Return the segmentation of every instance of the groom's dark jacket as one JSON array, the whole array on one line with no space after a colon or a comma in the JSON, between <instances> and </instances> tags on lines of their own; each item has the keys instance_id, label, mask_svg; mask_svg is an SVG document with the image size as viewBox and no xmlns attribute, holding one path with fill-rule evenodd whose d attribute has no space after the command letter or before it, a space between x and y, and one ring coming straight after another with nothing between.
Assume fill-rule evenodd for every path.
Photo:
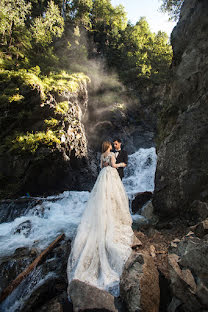
<instances>
[{"instance_id":1,"label":"groom's dark jacket","mask_svg":"<svg viewBox=\"0 0 208 312\"><path fill-rule=\"evenodd\" d=\"M120 150L118 156L116 158L116 162L117 164L123 162L126 164L128 163L128 155L126 151L124 150ZM121 179L124 177L124 168L122 167L118 167L120 168L117 168L119 175ZM114 150L114 153L116 153L116 150Z\"/></svg>"}]
</instances>

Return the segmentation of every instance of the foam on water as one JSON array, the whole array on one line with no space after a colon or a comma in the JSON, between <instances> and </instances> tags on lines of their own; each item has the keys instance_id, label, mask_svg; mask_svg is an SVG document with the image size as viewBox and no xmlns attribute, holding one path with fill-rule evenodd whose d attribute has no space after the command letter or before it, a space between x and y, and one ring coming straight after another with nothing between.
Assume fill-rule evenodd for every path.
<instances>
[{"instance_id":1,"label":"foam on water","mask_svg":"<svg viewBox=\"0 0 208 312\"><path fill-rule=\"evenodd\" d=\"M24 247L37 246L42 249L49 245L60 233L65 233L67 237L72 237L74 236L82 214L89 196L89 192L83 192L67 191L57 196L50 196L44 199L43 203L35 206L25 215L17 218L12 222L0 224L0 257L10 255L19 247ZM141 149L135 153L129 156L129 162L128 166L125 170L126 177L123 181L129 197L132 198L136 193L146 191L154 191L154 178L156 166L156 155L155 148L151 148L149 149ZM31 227L28 231L28 235L24 235L24 231L14 234L15 231L20 224L29 220Z\"/></svg>"}]
</instances>

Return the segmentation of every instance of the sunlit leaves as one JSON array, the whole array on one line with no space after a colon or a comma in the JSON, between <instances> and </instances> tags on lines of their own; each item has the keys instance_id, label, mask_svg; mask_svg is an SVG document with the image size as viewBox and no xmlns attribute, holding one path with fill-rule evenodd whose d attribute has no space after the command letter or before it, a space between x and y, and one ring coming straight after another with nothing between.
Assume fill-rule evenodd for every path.
<instances>
[{"instance_id":1,"label":"sunlit leaves","mask_svg":"<svg viewBox=\"0 0 208 312\"><path fill-rule=\"evenodd\" d=\"M43 16L37 17L34 21L33 25L31 26L31 30L33 34L33 38L35 39L35 42L41 44L42 46L46 46L50 44L53 40L54 37L61 37L62 34L64 29L64 21L62 17L61 16L59 9L57 5L55 5L53 1L50 1L47 8L46 12Z\"/></svg>"}]
</instances>

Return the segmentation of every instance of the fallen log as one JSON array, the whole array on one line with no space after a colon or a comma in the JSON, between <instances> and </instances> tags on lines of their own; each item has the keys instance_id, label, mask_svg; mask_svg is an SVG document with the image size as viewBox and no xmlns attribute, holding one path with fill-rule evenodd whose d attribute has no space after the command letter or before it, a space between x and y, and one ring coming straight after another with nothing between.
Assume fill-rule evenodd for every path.
<instances>
[{"instance_id":1,"label":"fallen log","mask_svg":"<svg viewBox=\"0 0 208 312\"><path fill-rule=\"evenodd\" d=\"M50 251L62 240L64 239L65 235L63 234L61 234L45 249L41 253L26 269L17 276L15 280L13 280L9 286L1 292L0 301L1 302L7 298L12 292L22 281L24 279L28 276L30 272L34 269L40 264L41 264Z\"/></svg>"}]
</instances>

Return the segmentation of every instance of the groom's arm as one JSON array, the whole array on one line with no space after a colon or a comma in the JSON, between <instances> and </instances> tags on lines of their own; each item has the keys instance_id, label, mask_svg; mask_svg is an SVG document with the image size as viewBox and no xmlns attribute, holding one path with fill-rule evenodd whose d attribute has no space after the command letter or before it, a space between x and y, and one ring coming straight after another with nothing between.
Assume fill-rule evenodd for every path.
<instances>
[{"instance_id":1,"label":"groom's arm","mask_svg":"<svg viewBox=\"0 0 208 312\"><path fill-rule=\"evenodd\" d=\"M123 151L123 159L124 159L123 161L127 166L128 162L128 155L126 151Z\"/></svg>"}]
</instances>

